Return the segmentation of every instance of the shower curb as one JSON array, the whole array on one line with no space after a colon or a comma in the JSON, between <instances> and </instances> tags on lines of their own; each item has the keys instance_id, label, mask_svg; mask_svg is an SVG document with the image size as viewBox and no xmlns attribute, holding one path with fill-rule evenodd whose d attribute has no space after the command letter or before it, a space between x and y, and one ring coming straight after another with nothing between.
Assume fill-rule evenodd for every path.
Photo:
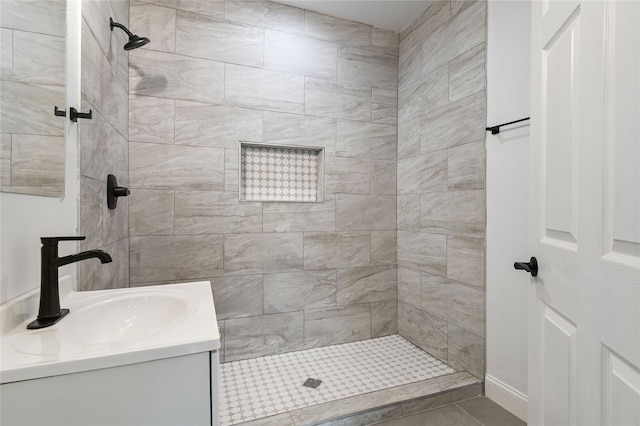
<instances>
[{"instance_id":1,"label":"shower curb","mask_svg":"<svg viewBox=\"0 0 640 426\"><path fill-rule=\"evenodd\" d=\"M337 426L342 425L355 426L368 425L409 415L473 398L483 394L483 381L467 372L458 372L447 375L360 395L293 410L289 412L238 424L237 426Z\"/></svg>"}]
</instances>

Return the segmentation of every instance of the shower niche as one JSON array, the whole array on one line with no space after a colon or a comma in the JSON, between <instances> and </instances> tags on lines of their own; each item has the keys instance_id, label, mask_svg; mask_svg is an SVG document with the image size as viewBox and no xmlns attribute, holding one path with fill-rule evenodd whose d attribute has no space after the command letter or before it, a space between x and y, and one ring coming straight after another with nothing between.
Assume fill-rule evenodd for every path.
<instances>
[{"instance_id":1,"label":"shower niche","mask_svg":"<svg viewBox=\"0 0 640 426\"><path fill-rule=\"evenodd\" d=\"M323 201L323 190L324 148L318 147L310 147L260 144L249 142L240 142L239 155L239 196L241 201L286 202L297 202L310 203Z\"/></svg>"}]
</instances>

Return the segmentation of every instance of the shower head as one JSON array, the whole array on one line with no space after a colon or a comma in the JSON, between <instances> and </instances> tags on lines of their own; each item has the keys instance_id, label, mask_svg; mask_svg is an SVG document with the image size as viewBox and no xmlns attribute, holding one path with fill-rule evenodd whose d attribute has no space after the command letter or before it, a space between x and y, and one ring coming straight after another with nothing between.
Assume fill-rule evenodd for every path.
<instances>
[{"instance_id":1,"label":"shower head","mask_svg":"<svg viewBox=\"0 0 640 426\"><path fill-rule=\"evenodd\" d=\"M136 48L141 47L149 43L151 41L145 37L141 37L130 32L124 25L114 22L112 18L110 18L110 27L112 32L114 27L120 28L126 32L129 37L129 41L124 45L124 49L128 51Z\"/></svg>"}]
</instances>

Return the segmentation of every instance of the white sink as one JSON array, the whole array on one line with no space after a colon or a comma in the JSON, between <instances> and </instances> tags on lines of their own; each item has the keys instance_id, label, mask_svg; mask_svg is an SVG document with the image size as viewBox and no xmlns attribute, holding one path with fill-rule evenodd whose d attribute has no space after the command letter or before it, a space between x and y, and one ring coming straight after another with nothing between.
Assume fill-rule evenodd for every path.
<instances>
[{"instance_id":1,"label":"white sink","mask_svg":"<svg viewBox=\"0 0 640 426\"><path fill-rule=\"evenodd\" d=\"M94 344L126 342L132 339L143 339L169 330L191 316L197 306L197 300L187 293L156 289L141 292L136 294L111 296L107 294L90 299L83 300L86 305L73 311L60 322L61 340L81 344Z\"/></svg>"},{"instance_id":2,"label":"white sink","mask_svg":"<svg viewBox=\"0 0 640 426\"><path fill-rule=\"evenodd\" d=\"M209 282L201 282L86 292L76 292L64 289L61 281L61 308L70 308L70 313L53 326L36 330L26 330L26 324L34 319L37 312L38 293L7 306L2 305L2 339L0 363L0 383L101 368L218 349L220 344L214 305Z\"/></svg>"}]
</instances>

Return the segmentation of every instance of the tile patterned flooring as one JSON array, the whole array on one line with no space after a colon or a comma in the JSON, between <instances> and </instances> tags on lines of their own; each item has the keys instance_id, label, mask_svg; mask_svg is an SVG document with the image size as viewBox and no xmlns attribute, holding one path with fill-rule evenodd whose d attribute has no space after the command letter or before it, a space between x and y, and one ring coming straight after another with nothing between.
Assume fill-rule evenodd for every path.
<instances>
[{"instance_id":1,"label":"tile patterned flooring","mask_svg":"<svg viewBox=\"0 0 640 426\"><path fill-rule=\"evenodd\" d=\"M227 426L344 398L454 373L454 369L428 354L398 335L393 335L373 339L227 363L221 365L221 389L220 412L221 426ZM318 379L323 381L316 389L304 387L303 383L309 378Z\"/></svg>"},{"instance_id":2,"label":"tile patterned flooring","mask_svg":"<svg viewBox=\"0 0 640 426\"><path fill-rule=\"evenodd\" d=\"M526 423L492 401L485 397L479 397L451 405L400 418L385 422L379 423L375 423L379 426L425 426L429 425L440 426L526 426Z\"/></svg>"}]
</instances>

